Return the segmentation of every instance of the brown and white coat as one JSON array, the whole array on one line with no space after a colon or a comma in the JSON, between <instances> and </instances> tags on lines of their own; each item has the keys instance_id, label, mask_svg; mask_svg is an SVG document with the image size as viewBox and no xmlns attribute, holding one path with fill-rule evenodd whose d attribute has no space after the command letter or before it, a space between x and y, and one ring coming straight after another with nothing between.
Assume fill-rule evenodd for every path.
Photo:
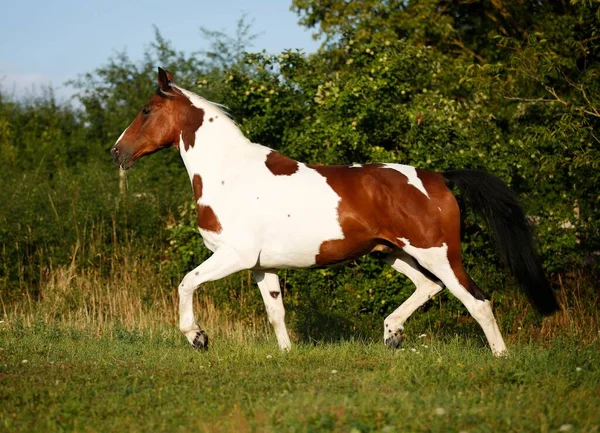
<instances>
[{"instance_id":1,"label":"brown and white coat","mask_svg":"<svg viewBox=\"0 0 600 433\"><path fill-rule=\"evenodd\" d=\"M192 305L193 293L200 284L222 278L240 270L251 269L259 287L281 348L289 349L291 345L284 321L284 308L276 269L326 266L354 259L373 251L383 251L387 263L410 278L416 285L416 292L384 321L384 337L386 344L395 347L400 344L404 322L420 306L445 286L462 301L482 327L493 352L500 355L506 348L487 299L466 273L461 263L459 207L442 174L398 164L376 164L345 166L327 166L309 165L293 160L265 146L250 142L231 119L216 105L175 85L169 73L159 69L159 90L117 141L113 149L116 160L125 169L140 157L168 146L178 147L189 175L197 205L199 231L213 256L186 275L179 286L180 304L180 328L192 345L206 348L209 339L195 321Z\"/></svg>"}]
</instances>

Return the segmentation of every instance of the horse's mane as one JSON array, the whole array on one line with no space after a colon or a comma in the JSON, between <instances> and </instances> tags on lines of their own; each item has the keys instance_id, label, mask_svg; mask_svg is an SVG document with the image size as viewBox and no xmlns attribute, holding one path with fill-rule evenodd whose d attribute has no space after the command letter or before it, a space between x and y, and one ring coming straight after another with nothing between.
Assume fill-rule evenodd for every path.
<instances>
[{"instance_id":1,"label":"horse's mane","mask_svg":"<svg viewBox=\"0 0 600 433\"><path fill-rule=\"evenodd\" d=\"M195 93L175 85L172 86L179 90L187 97L193 102L193 99L197 99L203 103L207 104L211 106L221 114L222 114L230 120L237 126L238 126L233 115L228 107L222 104L217 103L209 100Z\"/></svg>"}]
</instances>

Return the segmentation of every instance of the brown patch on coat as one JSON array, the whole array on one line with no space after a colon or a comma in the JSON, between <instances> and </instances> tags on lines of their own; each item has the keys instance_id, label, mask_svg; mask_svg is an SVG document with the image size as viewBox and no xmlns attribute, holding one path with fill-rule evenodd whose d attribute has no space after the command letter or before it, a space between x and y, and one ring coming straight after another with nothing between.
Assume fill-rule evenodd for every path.
<instances>
[{"instance_id":1,"label":"brown patch on coat","mask_svg":"<svg viewBox=\"0 0 600 433\"><path fill-rule=\"evenodd\" d=\"M192 180L192 184L195 200L197 201L201 198L203 189L203 185L201 176L198 174L194 174L194 176Z\"/></svg>"},{"instance_id":2,"label":"brown patch on coat","mask_svg":"<svg viewBox=\"0 0 600 433\"><path fill-rule=\"evenodd\" d=\"M457 245L460 253L460 233L459 214L453 215L454 206L458 212L455 198L446 186L443 178L440 174L418 170L418 174L429 194L429 199L419 190L408 183L408 178L399 171L385 167L379 164L370 164L362 167L332 166L309 166L324 176L331 187L341 198L338 208L340 226L344 235L344 239L324 241L321 245L315 263L320 266L333 264L354 259L372 251L390 252L394 249L401 249L405 244L397 238L407 238L411 245L420 248L440 247L443 243ZM444 211L439 213L438 206Z\"/></svg>"},{"instance_id":3,"label":"brown patch on coat","mask_svg":"<svg viewBox=\"0 0 600 433\"><path fill-rule=\"evenodd\" d=\"M218 233L222 232L222 227L218 218L210 206L198 203L202 196L203 185L201 176L199 174L195 174L192 180L192 184L197 206L198 226L202 229Z\"/></svg>"},{"instance_id":4,"label":"brown patch on coat","mask_svg":"<svg viewBox=\"0 0 600 433\"><path fill-rule=\"evenodd\" d=\"M185 149L187 152L190 147L194 147L195 143L196 131L202 126L204 117L204 110L194 106L188 101L190 105L185 111L185 115L180 119L181 125L181 137L184 143Z\"/></svg>"},{"instance_id":5,"label":"brown patch on coat","mask_svg":"<svg viewBox=\"0 0 600 433\"><path fill-rule=\"evenodd\" d=\"M281 292L275 291L271 291L269 292L271 297L275 299L277 299L280 293Z\"/></svg>"},{"instance_id":6,"label":"brown patch on coat","mask_svg":"<svg viewBox=\"0 0 600 433\"><path fill-rule=\"evenodd\" d=\"M265 164L270 171L275 175L284 175L288 176L293 174L297 172L299 167L298 162L279 153L275 151L271 151L267 156Z\"/></svg>"},{"instance_id":7,"label":"brown patch on coat","mask_svg":"<svg viewBox=\"0 0 600 433\"><path fill-rule=\"evenodd\" d=\"M198 204L198 226L202 229L213 232L218 233L222 232L222 227L218 218L210 206Z\"/></svg>"},{"instance_id":8,"label":"brown patch on coat","mask_svg":"<svg viewBox=\"0 0 600 433\"><path fill-rule=\"evenodd\" d=\"M372 251L380 251L387 253L404 247L404 243L397 238L407 238L411 246L424 249L447 245L447 258L457 279L475 298L483 300L488 298L477 286L464 269L461 262L460 231L460 209L454 196L447 186L442 175L438 173L417 169L417 174L430 198L408 183L407 177L399 171L376 164L372 164L357 168L349 168L345 166L310 166L326 178L328 183L341 199L338 207L339 221L345 239L324 241L316 257L316 264L320 266L329 265L354 259ZM421 269L430 278L436 281L435 270Z\"/></svg>"}]
</instances>

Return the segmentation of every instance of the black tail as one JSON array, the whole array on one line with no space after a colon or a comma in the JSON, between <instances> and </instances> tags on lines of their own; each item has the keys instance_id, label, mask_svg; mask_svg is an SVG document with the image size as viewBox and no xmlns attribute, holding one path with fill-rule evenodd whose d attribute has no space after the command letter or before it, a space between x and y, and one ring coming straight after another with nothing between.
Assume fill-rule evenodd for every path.
<instances>
[{"instance_id":1,"label":"black tail","mask_svg":"<svg viewBox=\"0 0 600 433\"><path fill-rule=\"evenodd\" d=\"M499 179L482 170L452 170L443 174L447 182L456 185L471 208L486 219L497 243L502 260L510 269L524 290L533 306L543 315L549 315L557 311L559 307L542 268L534 247L533 239L529 224L515 194Z\"/></svg>"}]
</instances>

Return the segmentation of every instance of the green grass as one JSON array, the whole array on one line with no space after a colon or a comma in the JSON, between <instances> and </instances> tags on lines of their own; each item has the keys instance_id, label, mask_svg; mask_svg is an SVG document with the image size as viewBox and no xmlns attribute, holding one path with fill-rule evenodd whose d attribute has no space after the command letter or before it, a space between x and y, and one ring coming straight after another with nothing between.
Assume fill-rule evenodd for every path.
<instances>
[{"instance_id":1,"label":"green grass","mask_svg":"<svg viewBox=\"0 0 600 433\"><path fill-rule=\"evenodd\" d=\"M355 341L335 344L296 345L291 353L280 353L272 339L258 338L242 346L227 338L217 338L208 352L194 352L175 330L132 331L114 327L109 333L48 325L20 326L0 323L0 431L15 432L85 431L118 432L198 431L203 432L406 432L553 432L557 431L588 432L600 430L600 349L597 343L582 345L564 336L550 344L520 343L510 346L511 354L507 359L495 359L477 336L442 341L429 337L407 340L405 350L389 351L379 343Z\"/></svg>"}]
</instances>

